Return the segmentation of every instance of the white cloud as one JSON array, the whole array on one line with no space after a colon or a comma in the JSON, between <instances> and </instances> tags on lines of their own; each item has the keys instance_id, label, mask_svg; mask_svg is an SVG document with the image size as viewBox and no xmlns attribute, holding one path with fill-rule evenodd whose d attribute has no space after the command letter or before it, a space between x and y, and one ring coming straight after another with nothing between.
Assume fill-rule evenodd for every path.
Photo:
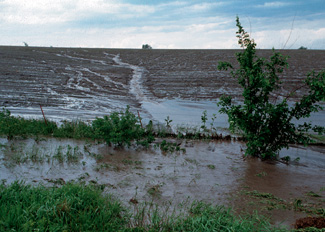
<instances>
[{"instance_id":1,"label":"white cloud","mask_svg":"<svg viewBox=\"0 0 325 232\"><path fill-rule=\"evenodd\" d=\"M219 7L224 5L228 3L225 2L219 2L215 3L201 3L188 6L184 8L183 7L183 11L191 13L196 12L201 12L206 11L212 9L216 7Z\"/></svg>"},{"instance_id":2,"label":"white cloud","mask_svg":"<svg viewBox=\"0 0 325 232\"><path fill-rule=\"evenodd\" d=\"M267 2L262 5L257 5L257 7L270 8L277 8L290 5L292 4L287 2L281 2L277 1L275 2Z\"/></svg>"},{"instance_id":3,"label":"white cloud","mask_svg":"<svg viewBox=\"0 0 325 232\"><path fill-rule=\"evenodd\" d=\"M117 18L129 18L142 16L156 12L154 6L125 4L115 0L62 0L58 1L52 0L35 0L31 1L23 0L5 0L0 3L0 19L7 23L30 24L34 24L63 23L81 19L84 17L88 17L95 16L99 14L112 14Z\"/></svg>"},{"instance_id":4,"label":"white cloud","mask_svg":"<svg viewBox=\"0 0 325 232\"><path fill-rule=\"evenodd\" d=\"M274 30L262 31L256 32L253 36L257 44L258 48L265 49L273 47L277 49L296 49L300 47L300 46L304 46L313 49L317 48L320 49L325 49L325 27L315 30L311 29L307 29L291 30L292 29ZM323 44L317 44L319 45L314 44L314 41L323 41Z\"/></svg>"}]
</instances>

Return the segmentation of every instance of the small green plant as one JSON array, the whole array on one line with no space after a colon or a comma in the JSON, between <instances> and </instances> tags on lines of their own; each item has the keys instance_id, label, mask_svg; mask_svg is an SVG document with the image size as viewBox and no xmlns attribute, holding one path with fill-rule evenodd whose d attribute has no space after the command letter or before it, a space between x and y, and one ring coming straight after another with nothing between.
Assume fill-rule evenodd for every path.
<instances>
[{"instance_id":1,"label":"small green plant","mask_svg":"<svg viewBox=\"0 0 325 232\"><path fill-rule=\"evenodd\" d=\"M263 177L267 176L267 173L263 171L263 172L257 174L255 175L259 177Z\"/></svg>"},{"instance_id":2,"label":"small green plant","mask_svg":"<svg viewBox=\"0 0 325 232\"><path fill-rule=\"evenodd\" d=\"M56 150L55 154L54 154L53 158L57 159L61 164L64 160L63 147L60 145Z\"/></svg>"},{"instance_id":3,"label":"small green plant","mask_svg":"<svg viewBox=\"0 0 325 232\"><path fill-rule=\"evenodd\" d=\"M196 165L200 164L199 163L197 160L189 158L185 158L185 161L192 164Z\"/></svg>"},{"instance_id":4,"label":"small green plant","mask_svg":"<svg viewBox=\"0 0 325 232\"><path fill-rule=\"evenodd\" d=\"M302 200L300 199L295 199L293 205L295 210L297 210L301 208L302 206Z\"/></svg>"},{"instance_id":5,"label":"small green plant","mask_svg":"<svg viewBox=\"0 0 325 232\"><path fill-rule=\"evenodd\" d=\"M216 113L215 115L214 113L211 119L210 128L212 134L215 133L216 133L216 128L214 126L215 121L217 117Z\"/></svg>"},{"instance_id":6,"label":"small green plant","mask_svg":"<svg viewBox=\"0 0 325 232\"><path fill-rule=\"evenodd\" d=\"M294 159L294 162L299 162L300 161L300 157L298 157Z\"/></svg>"},{"instance_id":7,"label":"small green plant","mask_svg":"<svg viewBox=\"0 0 325 232\"><path fill-rule=\"evenodd\" d=\"M168 115L166 119L165 118L166 126L168 129L171 129L171 124L173 120L172 121Z\"/></svg>"},{"instance_id":8,"label":"small green plant","mask_svg":"<svg viewBox=\"0 0 325 232\"><path fill-rule=\"evenodd\" d=\"M207 110L203 111L201 118L202 126L201 124L201 129L203 129L203 131L206 131L207 127L206 128L206 123L208 119L207 116L207 111L205 111Z\"/></svg>"},{"instance_id":9,"label":"small green plant","mask_svg":"<svg viewBox=\"0 0 325 232\"><path fill-rule=\"evenodd\" d=\"M134 162L132 160L128 159L123 159L122 162L123 164L128 165L132 165Z\"/></svg>"},{"instance_id":10,"label":"small green plant","mask_svg":"<svg viewBox=\"0 0 325 232\"><path fill-rule=\"evenodd\" d=\"M161 194L161 188L163 184L157 184L152 186L147 190L148 194L149 194L153 196L160 196Z\"/></svg>"},{"instance_id":11,"label":"small green plant","mask_svg":"<svg viewBox=\"0 0 325 232\"><path fill-rule=\"evenodd\" d=\"M306 193L307 196L316 197L320 197L322 196L312 191L308 191L310 192Z\"/></svg>"},{"instance_id":12,"label":"small green plant","mask_svg":"<svg viewBox=\"0 0 325 232\"><path fill-rule=\"evenodd\" d=\"M244 191L244 194L256 197L257 198L265 198L269 199L282 200L276 197L272 194L270 193L260 192L256 190L252 191Z\"/></svg>"},{"instance_id":13,"label":"small green plant","mask_svg":"<svg viewBox=\"0 0 325 232\"><path fill-rule=\"evenodd\" d=\"M161 141L163 142L157 144L156 147L158 147L162 150L161 151L168 153L180 152L181 150L184 154L186 151L186 149L185 148L181 148L180 145L180 144L169 142L168 142L165 140Z\"/></svg>"},{"instance_id":14,"label":"small green plant","mask_svg":"<svg viewBox=\"0 0 325 232\"><path fill-rule=\"evenodd\" d=\"M67 145L66 158L68 162L76 162L80 159L78 158L83 154L79 151L79 147L77 146L76 146L73 148L69 145Z\"/></svg>"},{"instance_id":15,"label":"small green plant","mask_svg":"<svg viewBox=\"0 0 325 232\"><path fill-rule=\"evenodd\" d=\"M142 165L142 161L135 161L133 162L137 165Z\"/></svg>"},{"instance_id":16,"label":"small green plant","mask_svg":"<svg viewBox=\"0 0 325 232\"><path fill-rule=\"evenodd\" d=\"M40 163L44 161L45 157L45 156L39 148L34 144L31 150L25 153L25 156L28 157L29 160L33 162L40 162Z\"/></svg>"},{"instance_id":17,"label":"small green plant","mask_svg":"<svg viewBox=\"0 0 325 232\"><path fill-rule=\"evenodd\" d=\"M275 98L271 98L272 94L278 96L274 92L281 88L281 82L278 75L283 72L284 68L288 66L287 57L273 50L273 55L268 59L256 56L256 44L249 34L245 31L237 17L236 21L238 29L237 36L239 45L243 48L244 51L236 54L239 67L238 71L231 71L232 76L236 78L243 89L243 93L244 101L242 105L233 104L231 96L223 96L218 104L221 108L219 112L227 114L230 125L230 129L233 131L239 130L244 135L247 140L247 148L245 154L266 159L276 158L279 152L283 148L288 148L289 144L296 143L302 143L306 146L311 140L305 133L311 130L321 134L325 133L325 128L307 123L296 125L291 121L309 117L312 112L316 112L322 109L322 106L317 103L325 99L325 69L317 73L313 71L308 74L303 86L298 86L295 90L286 96L282 100ZM308 93L292 106L288 105L288 100L294 92L299 90L302 87L309 88ZM227 62L220 62L218 66L218 70L224 70L233 69L232 65Z\"/></svg>"},{"instance_id":18,"label":"small green plant","mask_svg":"<svg viewBox=\"0 0 325 232\"><path fill-rule=\"evenodd\" d=\"M285 156L281 158L281 160L287 163L291 160L290 156Z\"/></svg>"},{"instance_id":19,"label":"small green plant","mask_svg":"<svg viewBox=\"0 0 325 232\"><path fill-rule=\"evenodd\" d=\"M104 169L108 169L112 167L113 166L107 163L101 163L99 164L95 167L95 171L99 171Z\"/></svg>"},{"instance_id":20,"label":"small green plant","mask_svg":"<svg viewBox=\"0 0 325 232\"><path fill-rule=\"evenodd\" d=\"M210 164L206 166L209 167L207 168L214 170L216 168L215 165L212 165Z\"/></svg>"}]
</instances>

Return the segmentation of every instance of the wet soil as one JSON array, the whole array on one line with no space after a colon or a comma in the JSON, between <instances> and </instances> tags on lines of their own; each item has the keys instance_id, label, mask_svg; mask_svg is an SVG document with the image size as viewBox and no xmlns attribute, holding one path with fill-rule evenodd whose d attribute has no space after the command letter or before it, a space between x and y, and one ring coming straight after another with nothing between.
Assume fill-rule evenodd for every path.
<instances>
[{"instance_id":1,"label":"wet soil","mask_svg":"<svg viewBox=\"0 0 325 232\"><path fill-rule=\"evenodd\" d=\"M163 121L159 116L168 114L175 120L184 117L183 123L189 121L188 115L192 115L191 110L199 109L202 115L203 108L208 107L214 114L217 110L215 103L220 96L227 94L241 101L241 91L235 78L231 78L230 73L225 71L217 71L218 61L229 61L236 67L235 53L241 50L150 50L128 49L99 49L65 48L15 47L0 47L0 106L5 106L16 115L27 117L41 117L39 105L43 107L48 118L60 120L65 119L71 120L76 119L88 120L125 108L128 104L134 112L140 111L143 118L150 120ZM293 102L306 93L306 89L299 87L309 71L314 70L319 71L325 67L325 51L319 50L280 50L285 55L290 56L289 67L281 76L284 86L279 92L274 94L274 100L286 96L293 90L298 89L295 95L290 96L289 101ZM272 55L272 50L257 50L258 55L266 57ZM227 127L227 121L223 119L219 126ZM195 111L196 121L200 121L200 116ZM175 109L178 113L173 115Z\"/></svg>"},{"instance_id":2,"label":"wet soil","mask_svg":"<svg viewBox=\"0 0 325 232\"><path fill-rule=\"evenodd\" d=\"M197 200L233 207L238 214L253 213L255 209L260 213L271 217L272 223L285 225L292 228L297 219L311 215L317 216L325 207L325 186L324 182L325 160L325 151L316 145L307 150L300 146L292 147L288 150L282 152L281 156L292 155L292 162L288 164L277 162L263 162L257 159L243 157L242 151L246 144L236 141L209 141L175 140L185 151L166 153L154 146L147 149L137 147L123 148L112 148L103 143L72 140L59 140L51 138L41 139L18 139L9 141L3 137L0 141L0 172L1 180L10 183L16 180L21 180L33 184L58 185L71 181L83 181L103 186L107 192L115 195L122 200L123 204L131 206L143 202L150 202L177 208L180 204L184 204ZM300 158L299 162L294 160L298 153Z\"/></svg>"}]
</instances>

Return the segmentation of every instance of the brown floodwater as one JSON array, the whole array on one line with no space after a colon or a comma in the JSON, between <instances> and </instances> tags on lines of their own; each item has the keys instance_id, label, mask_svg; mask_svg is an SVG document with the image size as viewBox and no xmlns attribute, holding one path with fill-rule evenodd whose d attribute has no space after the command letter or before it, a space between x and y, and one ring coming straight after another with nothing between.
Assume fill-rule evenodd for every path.
<instances>
[{"instance_id":1,"label":"brown floodwater","mask_svg":"<svg viewBox=\"0 0 325 232\"><path fill-rule=\"evenodd\" d=\"M178 143L185 151L166 153L153 146L147 149L138 147L122 148L113 148L101 143L74 140L46 138L41 140L27 139L8 140L3 137L0 141L0 179L9 183L19 180L34 184L42 183L46 185L61 184L70 181L84 181L105 186L105 191L118 197L126 205L131 205L135 202L151 202L163 205L167 203L174 207L182 203L197 200L233 207L238 213L252 213L255 209L270 217L273 223L282 224L290 226L297 219L308 214L290 209L266 209L263 201L269 199L254 198L249 194L255 190L261 193L269 193L288 204L300 198L304 204L314 203L319 208L325 208L324 192L325 154L323 147L313 146L306 148L297 145L281 152L280 156L291 156L292 161L288 164L277 162L263 162L257 159L244 158L242 151L246 144L236 141L211 141L171 140ZM310 191L321 196L316 198L307 196ZM299 155L300 161L294 161Z\"/></svg>"}]
</instances>

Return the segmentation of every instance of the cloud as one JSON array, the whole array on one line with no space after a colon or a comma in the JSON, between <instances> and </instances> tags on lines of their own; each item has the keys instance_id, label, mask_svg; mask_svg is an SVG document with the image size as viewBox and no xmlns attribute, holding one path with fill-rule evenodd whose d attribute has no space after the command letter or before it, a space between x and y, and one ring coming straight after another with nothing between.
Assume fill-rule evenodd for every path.
<instances>
[{"instance_id":1,"label":"cloud","mask_svg":"<svg viewBox=\"0 0 325 232\"><path fill-rule=\"evenodd\" d=\"M181 10L188 13L197 13L209 11L215 9L216 7L220 7L225 5L228 3L226 2L219 2L213 3L201 2L203 3L195 4L191 4L187 6L182 9Z\"/></svg>"},{"instance_id":2,"label":"cloud","mask_svg":"<svg viewBox=\"0 0 325 232\"><path fill-rule=\"evenodd\" d=\"M324 13L318 10L318 1L311 0L314 4L300 4L287 1L271 1L258 5L257 1L244 2L240 0L224 1L215 1L207 0L203 1L191 0L168 1L158 0L154 1L136 0L35 0L0 0L0 21L1 29L0 44L21 45L23 40L31 45L42 46L71 46L133 48L141 47L142 43L147 43L156 48L238 48L235 34L236 30L235 19L236 14L240 16L242 24L246 30L253 32L253 37L257 42L259 48L281 48L286 40L294 22L292 34L287 46L304 46L325 49L324 23ZM294 6L287 8L288 4Z\"/></svg>"},{"instance_id":3,"label":"cloud","mask_svg":"<svg viewBox=\"0 0 325 232\"><path fill-rule=\"evenodd\" d=\"M258 5L255 7L264 8L278 8L290 5L292 4L287 2L281 2L277 1L275 2L267 2L262 5Z\"/></svg>"},{"instance_id":4,"label":"cloud","mask_svg":"<svg viewBox=\"0 0 325 232\"><path fill-rule=\"evenodd\" d=\"M69 23L67 22L77 21L81 19L95 17L99 14L112 15L117 18L125 19L135 17L142 17L155 12L155 6L126 4L115 0L63 0L59 1L47 0L35 0L31 1L23 0L5 0L0 2L1 14L0 19L6 23L29 24L38 24Z\"/></svg>"}]
</instances>

